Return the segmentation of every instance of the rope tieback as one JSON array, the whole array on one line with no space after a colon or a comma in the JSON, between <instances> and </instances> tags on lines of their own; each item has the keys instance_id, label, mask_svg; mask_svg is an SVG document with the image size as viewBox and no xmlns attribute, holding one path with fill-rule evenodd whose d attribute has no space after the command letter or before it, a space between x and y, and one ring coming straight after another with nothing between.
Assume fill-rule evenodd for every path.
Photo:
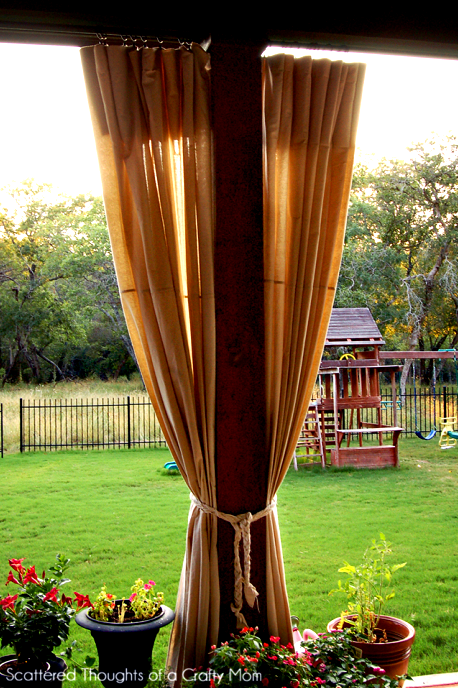
<instances>
[{"instance_id":1,"label":"rope tieback","mask_svg":"<svg viewBox=\"0 0 458 688\"><path fill-rule=\"evenodd\" d=\"M231 608L237 619L237 628L240 629L248 625L241 611L243 604L243 593L249 606L253 607L259 594L255 587L250 583L251 563L251 523L263 518L276 507L276 496L263 510L253 514L249 512L240 515L226 514L202 502L192 494L190 496L192 503L205 513L214 515L230 523L235 530L234 541L234 601ZM241 567L239 547L242 540L244 559L244 572Z\"/></svg>"}]
</instances>

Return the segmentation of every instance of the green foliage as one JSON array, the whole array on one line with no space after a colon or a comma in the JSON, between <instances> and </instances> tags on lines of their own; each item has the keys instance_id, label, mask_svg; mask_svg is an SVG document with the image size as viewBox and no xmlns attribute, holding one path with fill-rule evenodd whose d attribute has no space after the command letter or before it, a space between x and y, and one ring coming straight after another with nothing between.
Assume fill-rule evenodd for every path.
<instances>
[{"instance_id":1,"label":"green foliage","mask_svg":"<svg viewBox=\"0 0 458 688\"><path fill-rule=\"evenodd\" d=\"M355 633L366 642L377 642L376 630L378 626L379 617L386 602L393 598L395 594L393 590L385 593L385 585L390 585L393 574L399 569L404 567L405 563L389 566L386 562L386 557L392 553L391 543L387 542L384 535L380 532L380 541L372 540L372 545L365 550L361 565L353 566L347 562L338 572L348 574L344 584L339 580L337 589L332 590L330 594L336 592L345 594L348 600L347 609L342 612L341 624L345 623L351 626Z\"/></svg>"},{"instance_id":2,"label":"green foliage","mask_svg":"<svg viewBox=\"0 0 458 688\"><path fill-rule=\"evenodd\" d=\"M10 594L0 601L0 635L2 647L13 646L19 662L30 662L35 665L52 658L52 651L68 638L70 621L75 612L72 605L72 599L62 594L58 588L71 581L63 576L71 560L57 554L57 564L49 569L51 575L46 576L44 571L41 578L35 573L35 565L26 570L22 565L23 559L10 559L9 564L13 570L8 575L7 582L17 586L15 595Z\"/></svg>"},{"instance_id":3,"label":"green foliage","mask_svg":"<svg viewBox=\"0 0 458 688\"><path fill-rule=\"evenodd\" d=\"M70 198L53 196L51 188L28 180L17 189L3 190L4 206L0 211L0 367L4 369L3 380L45 381L96 374L106 378L132 372L136 366L120 303L103 207L101 199L85 196Z\"/></svg>"},{"instance_id":4,"label":"green foliage","mask_svg":"<svg viewBox=\"0 0 458 688\"><path fill-rule=\"evenodd\" d=\"M132 621L132 618L125 618L128 609L132 610L135 620L144 620L153 618L157 613L161 605L164 601L164 595L162 592L154 593L155 582L150 580L145 584L142 579L137 579L131 588L132 594L127 603L123 597L121 603L116 603L114 594L107 593L106 585L103 586L97 596L90 615L97 620L122 623L129 620Z\"/></svg>"},{"instance_id":5,"label":"green foliage","mask_svg":"<svg viewBox=\"0 0 458 688\"><path fill-rule=\"evenodd\" d=\"M310 684L313 688L319 688L320 684L331 687L352 688L358 686L377 685L381 688L397 688L399 680L389 678L382 669L372 664L367 658L357 657L351 642L353 636L346 630L325 634L321 634L315 639L306 641L302 644L309 662Z\"/></svg>"},{"instance_id":6,"label":"green foliage","mask_svg":"<svg viewBox=\"0 0 458 688\"><path fill-rule=\"evenodd\" d=\"M95 600L93 607L92 614L93 617L98 620L107 622L112 614L115 603L113 594L107 592L107 588L106 585L103 585Z\"/></svg>"},{"instance_id":7,"label":"green foliage","mask_svg":"<svg viewBox=\"0 0 458 688\"><path fill-rule=\"evenodd\" d=\"M77 660L74 653L80 651L80 647L77 641L74 640L59 654L66 660L67 666L74 670L76 674L82 675L86 669L90 669L95 666L96 658L92 656L88 655L81 659Z\"/></svg>"},{"instance_id":8,"label":"green foliage","mask_svg":"<svg viewBox=\"0 0 458 688\"><path fill-rule=\"evenodd\" d=\"M209 661L209 675L217 686L232 686L236 687L247 685L257 688L268 686L275 688L285 686L296 688L300 685L308 685L308 679L309 673L306 655L297 658L294 648L291 644L284 646L280 644L280 638L271 636L269 642L263 642L257 635L257 629L249 628L243 628L238 635L232 635L229 640L221 643L220 647L213 646L211 657ZM190 680L194 683L195 677Z\"/></svg>"},{"instance_id":9,"label":"green foliage","mask_svg":"<svg viewBox=\"0 0 458 688\"><path fill-rule=\"evenodd\" d=\"M155 616L164 600L164 596L162 592L155 593L153 587L155 586L155 582L150 580L145 584L142 579L137 579L131 589L132 593L130 598L131 608L134 612L136 619L141 620L151 618Z\"/></svg>"},{"instance_id":10,"label":"green foliage","mask_svg":"<svg viewBox=\"0 0 458 688\"><path fill-rule=\"evenodd\" d=\"M344 251L336 302L338 307L365 306L370 308L380 326L390 348L424 348L438 349L457 340L458 324L458 257L457 248L458 226L458 145L454 136L441 141L433 139L409 148L410 160L382 160L373 172L361 165L355 168Z\"/></svg>"},{"instance_id":11,"label":"green foliage","mask_svg":"<svg viewBox=\"0 0 458 688\"><path fill-rule=\"evenodd\" d=\"M322 635L295 648L291 644L281 645L280 638L271 636L268 642L263 642L257 634L258 629L245 628L218 647L213 646L207 672L197 671L191 680L199 685L210 680L210 686L232 686L237 687L247 685L253 688L300 688L318 688L322 685L344 688L361 688L375 681L383 688L396 688L398 682L384 676L384 670L377 667L365 658L357 658L348 633L343 631Z\"/></svg>"}]
</instances>

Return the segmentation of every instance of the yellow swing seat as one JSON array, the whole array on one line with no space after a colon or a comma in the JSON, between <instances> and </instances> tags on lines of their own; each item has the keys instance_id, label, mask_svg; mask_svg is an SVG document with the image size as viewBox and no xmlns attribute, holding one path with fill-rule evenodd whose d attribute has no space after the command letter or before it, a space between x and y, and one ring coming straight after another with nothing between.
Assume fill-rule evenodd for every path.
<instances>
[{"instance_id":1,"label":"yellow swing seat","mask_svg":"<svg viewBox=\"0 0 458 688\"><path fill-rule=\"evenodd\" d=\"M449 449L455 447L457 443L458 433L455 432L455 426L457 422L457 416L446 417L440 418L440 424L442 428L440 437L439 441L439 445L441 449Z\"/></svg>"}]
</instances>

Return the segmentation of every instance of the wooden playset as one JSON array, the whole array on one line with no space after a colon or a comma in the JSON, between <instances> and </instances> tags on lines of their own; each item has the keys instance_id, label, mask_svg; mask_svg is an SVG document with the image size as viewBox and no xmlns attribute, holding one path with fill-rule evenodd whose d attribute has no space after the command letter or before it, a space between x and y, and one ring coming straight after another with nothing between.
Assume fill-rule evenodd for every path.
<instances>
[{"instance_id":1,"label":"wooden playset","mask_svg":"<svg viewBox=\"0 0 458 688\"><path fill-rule=\"evenodd\" d=\"M372 468L398 465L398 441L402 428L397 425L397 405L395 374L402 367L398 365L384 365L380 360L380 348L385 343L369 309L365 308L333 309L325 345L325 351L345 347L347 351L340 359L323 359L320 367L318 383L319 394L311 403L295 453L294 464L297 469L299 459L303 459L305 463L315 463L318 459L323 467L327 464L338 466L350 465L363 468ZM387 402L392 414L392 425L382 424L382 404L387 405L386 401L382 402L380 387L380 373L388 373L391 381L392 400ZM365 409L374 409L371 414L376 417L376 422L363 421Z\"/></svg>"}]
</instances>

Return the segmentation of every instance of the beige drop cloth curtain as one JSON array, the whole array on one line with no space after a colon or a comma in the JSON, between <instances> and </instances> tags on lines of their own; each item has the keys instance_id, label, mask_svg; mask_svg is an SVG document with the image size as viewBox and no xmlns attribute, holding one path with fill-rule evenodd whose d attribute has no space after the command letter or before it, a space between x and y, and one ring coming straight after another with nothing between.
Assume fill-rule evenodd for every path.
<instances>
[{"instance_id":1,"label":"beige drop cloth curtain","mask_svg":"<svg viewBox=\"0 0 458 688\"><path fill-rule=\"evenodd\" d=\"M267 429L270 454L268 501L272 499L279 487L290 464L317 375L334 298L341 258L352 173L356 134L365 68L363 64L346 64L339 61L315 60L280 54L264 60L264 244ZM278 527L275 513L267 517L268 622L270 631L285 638L290 626L285 629L287 599Z\"/></svg>"},{"instance_id":2,"label":"beige drop cloth curtain","mask_svg":"<svg viewBox=\"0 0 458 688\"><path fill-rule=\"evenodd\" d=\"M82 59L102 178L104 200L120 293L129 331L144 381L170 449L191 492L205 503L216 507L214 451L215 347L215 316L213 282L213 231L211 132L209 117L209 56L202 50L137 49L99 46L81 49ZM191 506L184 563L174 628L175 666L183 657L184 667L197 666L192 657L204 658L209 641L217 636L219 617L219 594L216 543L217 519Z\"/></svg>"},{"instance_id":3,"label":"beige drop cloth curtain","mask_svg":"<svg viewBox=\"0 0 458 688\"><path fill-rule=\"evenodd\" d=\"M215 311L213 287L214 222L209 94L209 57L199 46L174 50L95 46L81 51L102 177L105 206L124 313L142 374L171 451L192 493L205 504L217 509L214 452L215 368ZM362 66L281 56L264 59L265 199L264 237L267 422L270 451L269 502L273 499L289 465L320 360L340 262L363 74ZM168 663L176 671L205 664L205 653L218 636L219 596L216 539L217 519L191 504L187 540ZM276 510L267 515L268 631L286 638L290 635L289 615Z\"/></svg>"}]
</instances>

